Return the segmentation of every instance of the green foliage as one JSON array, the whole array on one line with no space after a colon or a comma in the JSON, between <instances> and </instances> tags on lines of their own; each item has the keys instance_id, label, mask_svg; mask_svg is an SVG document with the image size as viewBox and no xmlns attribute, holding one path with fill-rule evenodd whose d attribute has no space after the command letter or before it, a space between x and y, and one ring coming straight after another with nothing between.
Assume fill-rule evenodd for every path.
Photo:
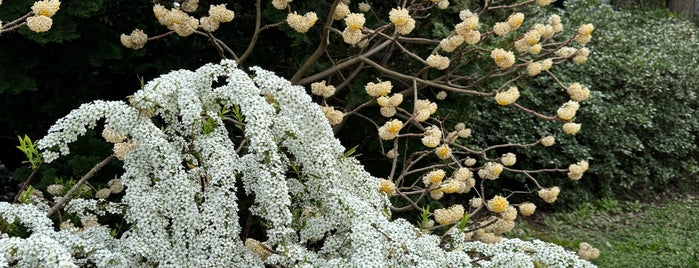
<instances>
[{"instance_id":1,"label":"green foliage","mask_svg":"<svg viewBox=\"0 0 699 268\"><path fill-rule=\"evenodd\" d=\"M28 160L24 162L29 163L32 169L35 169L41 164L42 160L40 153L38 151L36 141L33 142L26 134L23 138L18 136L18 138L20 145L16 147L23 152Z\"/></svg>"}]
</instances>

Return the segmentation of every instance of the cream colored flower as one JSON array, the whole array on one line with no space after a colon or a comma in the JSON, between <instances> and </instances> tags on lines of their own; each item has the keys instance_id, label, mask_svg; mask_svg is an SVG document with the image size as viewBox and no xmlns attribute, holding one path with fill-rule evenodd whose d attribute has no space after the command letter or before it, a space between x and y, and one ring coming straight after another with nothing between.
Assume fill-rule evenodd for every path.
<instances>
[{"instance_id":1,"label":"cream colored flower","mask_svg":"<svg viewBox=\"0 0 699 268\"><path fill-rule=\"evenodd\" d=\"M447 144L442 144L442 145L438 147L435 149L435 153L438 157L439 158L443 160L450 158L452 155L451 150Z\"/></svg>"},{"instance_id":2,"label":"cream colored flower","mask_svg":"<svg viewBox=\"0 0 699 268\"><path fill-rule=\"evenodd\" d=\"M270 250L269 246L268 246L261 242L251 238L247 238L244 244L247 248L257 255L264 261L272 254L271 248Z\"/></svg>"},{"instance_id":3,"label":"cream colored flower","mask_svg":"<svg viewBox=\"0 0 699 268\"><path fill-rule=\"evenodd\" d=\"M415 25L415 21L409 14L408 10L400 7L396 9L392 9L389 13L389 19L394 25L399 33L406 35L410 33L414 29Z\"/></svg>"},{"instance_id":4,"label":"cream colored flower","mask_svg":"<svg viewBox=\"0 0 699 268\"><path fill-rule=\"evenodd\" d=\"M562 105L557 111L557 117L561 119L566 121L570 121L571 120L575 117L576 113L579 108L580 107L578 102L571 100Z\"/></svg>"},{"instance_id":5,"label":"cream colored flower","mask_svg":"<svg viewBox=\"0 0 699 268\"><path fill-rule=\"evenodd\" d=\"M344 20L346 25L346 28L350 30L361 30L366 20L364 16L364 14L358 13L351 13L346 16Z\"/></svg>"},{"instance_id":6,"label":"cream colored flower","mask_svg":"<svg viewBox=\"0 0 699 268\"><path fill-rule=\"evenodd\" d=\"M564 124L563 127L564 132L571 135L575 135L581 128L581 124L577 123L573 123L569 122Z\"/></svg>"},{"instance_id":7,"label":"cream colored flower","mask_svg":"<svg viewBox=\"0 0 699 268\"><path fill-rule=\"evenodd\" d=\"M49 185L46 190L50 195L55 196L59 196L63 195L64 191L64 186L59 184L51 184L53 185Z\"/></svg>"},{"instance_id":8,"label":"cream colored flower","mask_svg":"<svg viewBox=\"0 0 699 268\"><path fill-rule=\"evenodd\" d=\"M455 25L455 30L457 34L464 36L470 31L475 30L477 30L479 25L479 18L477 15L473 14L474 15L469 16L462 21L462 22Z\"/></svg>"},{"instance_id":9,"label":"cream colored flower","mask_svg":"<svg viewBox=\"0 0 699 268\"><path fill-rule=\"evenodd\" d=\"M392 85L390 81L384 81L382 82L376 83L370 82L365 86L365 90L367 94L373 97L385 96L386 95L390 93L392 88Z\"/></svg>"},{"instance_id":10,"label":"cream colored flower","mask_svg":"<svg viewBox=\"0 0 699 268\"><path fill-rule=\"evenodd\" d=\"M493 31L496 35L501 36L509 33L512 29L512 28L508 22L498 22L494 25L493 30Z\"/></svg>"},{"instance_id":11,"label":"cream colored flower","mask_svg":"<svg viewBox=\"0 0 699 268\"><path fill-rule=\"evenodd\" d=\"M553 187L540 189L538 192L539 197L541 197L545 202L550 203L554 203L557 198L557 197L560 192L560 188L556 186Z\"/></svg>"},{"instance_id":12,"label":"cream colored flower","mask_svg":"<svg viewBox=\"0 0 699 268\"><path fill-rule=\"evenodd\" d=\"M551 15L548 20L548 24L552 26L554 32L557 33L562 31L563 30L563 26L561 23L561 21L560 16L553 14L555 15Z\"/></svg>"},{"instance_id":13,"label":"cream colored flower","mask_svg":"<svg viewBox=\"0 0 699 268\"><path fill-rule=\"evenodd\" d=\"M470 198L469 203L472 208L478 208L482 206L483 204L482 198L479 198L475 197L471 199Z\"/></svg>"},{"instance_id":14,"label":"cream colored flower","mask_svg":"<svg viewBox=\"0 0 699 268\"><path fill-rule=\"evenodd\" d=\"M542 69L545 70L550 70L552 68L553 64L553 60L550 58L541 61L542 65Z\"/></svg>"},{"instance_id":15,"label":"cream colored flower","mask_svg":"<svg viewBox=\"0 0 699 268\"><path fill-rule=\"evenodd\" d=\"M343 120L344 116L344 113L340 111L334 109L334 107L323 106L321 109L325 115L331 125L336 125L340 124Z\"/></svg>"},{"instance_id":16,"label":"cream colored flower","mask_svg":"<svg viewBox=\"0 0 699 268\"><path fill-rule=\"evenodd\" d=\"M35 16L39 16L52 17L60 8L60 1L56 0L45 0L41 1L36 1L31 8L32 11Z\"/></svg>"},{"instance_id":17,"label":"cream colored flower","mask_svg":"<svg viewBox=\"0 0 699 268\"><path fill-rule=\"evenodd\" d=\"M505 210L509 205L509 203L506 198L503 197L499 195L497 195L487 202L487 208L491 211L496 213L500 213L505 211Z\"/></svg>"},{"instance_id":18,"label":"cream colored flower","mask_svg":"<svg viewBox=\"0 0 699 268\"><path fill-rule=\"evenodd\" d=\"M464 43L464 38L460 35L455 35L444 39L440 41L440 48L446 52L452 52L462 44Z\"/></svg>"},{"instance_id":19,"label":"cream colored flower","mask_svg":"<svg viewBox=\"0 0 699 268\"><path fill-rule=\"evenodd\" d=\"M442 0L438 2L437 7L440 9L444 9L448 8L450 3L449 2L448 0Z\"/></svg>"},{"instance_id":20,"label":"cream colored flower","mask_svg":"<svg viewBox=\"0 0 699 268\"><path fill-rule=\"evenodd\" d=\"M287 8L289 3L293 1L291 0L272 0L272 3L275 8L279 10L282 10Z\"/></svg>"},{"instance_id":21,"label":"cream colored flower","mask_svg":"<svg viewBox=\"0 0 699 268\"><path fill-rule=\"evenodd\" d=\"M430 115L434 114L437 110L437 104L428 100L426 100L420 99L415 102L415 106L414 107L416 115L415 120L419 122L423 122L427 120L428 119Z\"/></svg>"},{"instance_id":22,"label":"cream colored flower","mask_svg":"<svg viewBox=\"0 0 699 268\"><path fill-rule=\"evenodd\" d=\"M543 68L543 64L540 62L530 62L527 66L527 72L529 76L535 76L539 74L542 70Z\"/></svg>"},{"instance_id":23,"label":"cream colored flower","mask_svg":"<svg viewBox=\"0 0 699 268\"><path fill-rule=\"evenodd\" d=\"M110 189L106 188L105 188L98 190L95 194L95 198L100 199L105 199L109 198L109 197L111 193Z\"/></svg>"},{"instance_id":24,"label":"cream colored flower","mask_svg":"<svg viewBox=\"0 0 699 268\"><path fill-rule=\"evenodd\" d=\"M127 139L126 135L119 133L108 128L104 128L102 132L102 136L107 142L112 143L118 143L122 142Z\"/></svg>"},{"instance_id":25,"label":"cream colored flower","mask_svg":"<svg viewBox=\"0 0 699 268\"><path fill-rule=\"evenodd\" d=\"M207 16L205 16L200 18L200 22L199 23L201 28L206 31L211 32L215 31L219 28L220 24L220 22Z\"/></svg>"},{"instance_id":26,"label":"cream colored flower","mask_svg":"<svg viewBox=\"0 0 699 268\"><path fill-rule=\"evenodd\" d=\"M535 44L529 48L528 52L533 55L538 55L542 50L542 45L540 44Z\"/></svg>"},{"instance_id":27,"label":"cream colored flower","mask_svg":"<svg viewBox=\"0 0 699 268\"><path fill-rule=\"evenodd\" d=\"M359 9L361 12L365 12L365 13L370 11L371 9L371 5L369 3L365 2L362 2L358 4Z\"/></svg>"},{"instance_id":28,"label":"cream colored flower","mask_svg":"<svg viewBox=\"0 0 699 268\"><path fill-rule=\"evenodd\" d=\"M477 162L477 160L473 158L469 157L467 157L464 161L464 165L468 166L472 166L476 164Z\"/></svg>"},{"instance_id":29,"label":"cream colored flower","mask_svg":"<svg viewBox=\"0 0 699 268\"><path fill-rule=\"evenodd\" d=\"M195 32L199 25L199 20L195 18L190 16L183 12L178 10L173 10L169 13L171 18L170 22L173 22L168 28L175 31L179 36L185 37L190 35Z\"/></svg>"},{"instance_id":30,"label":"cream colored flower","mask_svg":"<svg viewBox=\"0 0 699 268\"><path fill-rule=\"evenodd\" d=\"M429 56L426 60L427 64L431 67L435 68L439 70L443 70L447 68L448 67L450 62L449 58L442 56L438 54L434 54Z\"/></svg>"},{"instance_id":31,"label":"cream colored flower","mask_svg":"<svg viewBox=\"0 0 699 268\"><path fill-rule=\"evenodd\" d=\"M512 153L505 153L507 154L503 154L501 158L501 163L505 166L513 166L516 162L516 155Z\"/></svg>"},{"instance_id":32,"label":"cream colored flower","mask_svg":"<svg viewBox=\"0 0 699 268\"><path fill-rule=\"evenodd\" d=\"M426 174L423 178L423 182L426 186L442 184L441 183L444 178L446 174L444 170L439 169L430 172Z\"/></svg>"},{"instance_id":33,"label":"cream colored flower","mask_svg":"<svg viewBox=\"0 0 699 268\"><path fill-rule=\"evenodd\" d=\"M122 183L121 179L116 178L109 181L108 182L109 189L112 194L116 194L120 193L124 190L124 186Z\"/></svg>"},{"instance_id":34,"label":"cream colored flower","mask_svg":"<svg viewBox=\"0 0 699 268\"><path fill-rule=\"evenodd\" d=\"M343 41L351 45L356 45L361 41L364 36L361 30L351 30L347 27L342 33Z\"/></svg>"},{"instance_id":35,"label":"cream colored flower","mask_svg":"<svg viewBox=\"0 0 699 268\"><path fill-rule=\"evenodd\" d=\"M379 136L384 140L391 140L395 138L403 127L403 122L397 119L395 119L385 123L383 126L379 128Z\"/></svg>"},{"instance_id":36,"label":"cream colored flower","mask_svg":"<svg viewBox=\"0 0 699 268\"><path fill-rule=\"evenodd\" d=\"M535 205L532 203L526 202L519 205L519 212L524 216L528 216L533 215L536 209L536 205Z\"/></svg>"},{"instance_id":37,"label":"cream colored flower","mask_svg":"<svg viewBox=\"0 0 699 268\"><path fill-rule=\"evenodd\" d=\"M457 193L457 191L464 188L463 183L464 182L460 182L452 180L445 180L440 186L440 188L444 194L450 194Z\"/></svg>"},{"instance_id":38,"label":"cream colored flower","mask_svg":"<svg viewBox=\"0 0 699 268\"><path fill-rule=\"evenodd\" d=\"M578 83L573 83L567 88L567 92L572 100L577 101L581 101L585 100L589 97L590 93L590 90L586 87L582 87L582 85Z\"/></svg>"},{"instance_id":39,"label":"cream colored flower","mask_svg":"<svg viewBox=\"0 0 699 268\"><path fill-rule=\"evenodd\" d=\"M333 17L336 20L340 20L344 18L349 14L350 14L349 6L347 4L340 2L336 7Z\"/></svg>"},{"instance_id":40,"label":"cream colored flower","mask_svg":"<svg viewBox=\"0 0 699 268\"><path fill-rule=\"evenodd\" d=\"M516 220L517 216L517 210L516 208L512 206L508 206L501 214L502 219L506 220L507 221L512 221Z\"/></svg>"},{"instance_id":41,"label":"cream colored flower","mask_svg":"<svg viewBox=\"0 0 699 268\"><path fill-rule=\"evenodd\" d=\"M562 47L555 52L556 55L560 57L567 58L573 56L576 51L578 51L574 48L570 47Z\"/></svg>"},{"instance_id":42,"label":"cream colored flower","mask_svg":"<svg viewBox=\"0 0 699 268\"><path fill-rule=\"evenodd\" d=\"M552 146L555 142L555 138L552 136L546 136L541 139L541 144L546 147L548 147Z\"/></svg>"},{"instance_id":43,"label":"cream colored flower","mask_svg":"<svg viewBox=\"0 0 699 268\"><path fill-rule=\"evenodd\" d=\"M448 208L438 209L434 211L434 215L435 221L442 225L452 224L459 222L463 218L464 214L464 209L462 205L454 205Z\"/></svg>"},{"instance_id":44,"label":"cream colored flower","mask_svg":"<svg viewBox=\"0 0 699 268\"><path fill-rule=\"evenodd\" d=\"M470 45L471 45L475 44L479 42L481 38L481 33L477 30L472 30L465 33L461 36L464 38L464 42Z\"/></svg>"},{"instance_id":45,"label":"cream colored flower","mask_svg":"<svg viewBox=\"0 0 699 268\"><path fill-rule=\"evenodd\" d=\"M497 179L503 170L503 165L499 163L495 162L487 162L478 172L479 177L486 179L493 180Z\"/></svg>"},{"instance_id":46,"label":"cream colored flower","mask_svg":"<svg viewBox=\"0 0 699 268\"><path fill-rule=\"evenodd\" d=\"M26 22L28 27L31 31L39 33L44 32L45 32L51 29L52 25L52 20L50 17L44 16L32 16L28 18L27 17Z\"/></svg>"},{"instance_id":47,"label":"cream colored flower","mask_svg":"<svg viewBox=\"0 0 699 268\"><path fill-rule=\"evenodd\" d=\"M510 105L510 104L514 103L518 99L520 95L518 89L515 87L511 87L506 91L500 92L496 94L495 99L498 104L502 106Z\"/></svg>"},{"instance_id":48,"label":"cream colored flower","mask_svg":"<svg viewBox=\"0 0 699 268\"><path fill-rule=\"evenodd\" d=\"M429 192L431 198L437 200L441 199L444 195L444 192L440 189L442 188L438 188Z\"/></svg>"},{"instance_id":49,"label":"cream colored flower","mask_svg":"<svg viewBox=\"0 0 699 268\"><path fill-rule=\"evenodd\" d=\"M452 175L453 179L457 181L465 182L470 179L473 178L473 173L467 168L460 168L456 170L455 170Z\"/></svg>"},{"instance_id":50,"label":"cream colored flower","mask_svg":"<svg viewBox=\"0 0 699 268\"><path fill-rule=\"evenodd\" d=\"M192 13L196 11L198 7L199 1L197 0L186 0L180 5L181 10L186 11L184 12Z\"/></svg>"},{"instance_id":51,"label":"cream colored flower","mask_svg":"<svg viewBox=\"0 0 699 268\"><path fill-rule=\"evenodd\" d=\"M542 6L547 6L556 1L557 0L537 0L534 2L538 5L544 7Z\"/></svg>"},{"instance_id":52,"label":"cream colored flower","mask_svg":"<svg viewBox=\"0 0 699 268\"><path fill-rule=\"evenodd\" d=\"M310 28L314 26L318 18L315 12L309 12L303 15L304 16L299 15L295 12L288 14L286 21L289 25L291 27L296 31L300 33L306 33Z\"/></svg>"},{"instance_id":53,"label":"cream colored flower","mask_svg":"<svg viewBox=\"0 0 699 268\"><path fill-rule=\"evenodd\" d=\"M331 96L336 92L336 88L334 86L330 85L326 85L326 81L324 80L320 82L311 83L311 90L312 94L321 96L325 98L327 98Z\"/></svg>"},{"instance_id":54,"label":"cream colored flower","mask_svg":"<svg viewBox=\"0 0 699 268\"><path fill-rule=\"evenodd\" d=\"M128 154L134 151L138 148L138 145L134 143L130 142L120 142L113 145L113 151L115 155L118 159L123 161Z\"/></svg>"},{"instance_id":55,"label":"cream colored flower","mask_svg":"<svg viewBox=\"0 0 699 268\"><path fill-rule=\"evenodd\" d=\"M389 195L390 196L394 194L395 192L396 186L393 181L385 179L381 179L380 182L380 191Z\"/></svg>"},{"instance_id":56,"label":"cream colored flower","mask_svg":"<svg viewBox=\"0 0 699 268\"><path fill-rule=\"evenodd\" d=\"M381 107L380 110L381 115L387 118L393 117L396 113L397 111L395 107Z\"/></svg>"},{"instance_id":57,"label":"cream colored flower","mask_svg":"<svg viewBox=\"0 0 699 268\"><path fill-rule=\"evenodd\" d=\"M519 28L523 22L524 20L524 14L520 12L518 12L510 15L506 21L510 26L511 28L511 30L515 30Z\"/></svg>"},{"instance_id":58,"label":"cream colored flower","mask_svg":"<svg viewBox=\"0 0 699 268\"><path fill-rule=\"evenodd\" d=\"M438 91L438 95L437 93L435 97L437 100L442 100L446 99L447 95L447 92L445 91L441 91L439 93Z\"/></svg>"},{"instance_id":59,"label":"cream colored flower","mask_svg":"<svg viewBox=\"0 0 699 268\"><path fill-rule=\"evenodd\" d=\"M396 148L392 148L394 149L389 150L386 154L387 157L391 159L393 159L397 157L399 155Z\"/></svg>"},{"instance_id":60,"label":"cream colored flower","mask_svg":"<svg viewBox=\"0 0 699 268\"><path fill-rule=\"evenodd\" d=\"M509 51L502 49L499 48L494 50L491 53L491 57L499 68L508 68L512 66L515 62L515 57L513 53Z\"/></svg>"},{"instance_id":61,"label":"cream colored flower","mask_svg":"<svg viewBox=\"0 0 699 268\"><path fill-rule=\"evenodd\" d=\"M590 53L589 49L583 47L576 52L573 58L573 62L574 62L577 64L582 64L586 62Z\"/></svg>"},{"instance_id":62,"label":"cream colored flower","mask_svg":"<svg viewBox=\"0 0 699 268\"><path fill-rule=\"evenodd\" d=\"M594 27L593 24L583 24L581 25L580 25L577 31L578 35L592 35L590 34L594 31Z\"/></svg>"},{"instance_id":63,"label":"cream colored flower","mask_svg":"<svg viewBox=\"0 0 699 268\"><path fill-rule=\"evenodd\" d=\"M226 4L222 4L218 5L210 5L209 13L209 17L222 23L231 22L234 18L234 12L226 8Z\"/></svg>"}]
</instances>

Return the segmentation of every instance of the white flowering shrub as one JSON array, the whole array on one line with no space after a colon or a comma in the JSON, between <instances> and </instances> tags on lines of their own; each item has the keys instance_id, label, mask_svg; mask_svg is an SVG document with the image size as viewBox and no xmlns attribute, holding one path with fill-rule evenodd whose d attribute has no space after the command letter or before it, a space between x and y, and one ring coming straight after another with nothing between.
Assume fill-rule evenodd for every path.
<instances>
[{"instance_id":1,"label":"white flowering shrub","mask_svg":"<svg viewBox=\"0 0 699 268\"><path fill-rule=\"evenodd\" d=\"M0 221L26 228L25 236L11 236L4 232L0 236L0 266L32 267L46 265L61 267L93 266L100 267L242 267L277 265L283 267L391 267L400 266L423 267L499 267L516 264L521 267L589 267L593 265L558 246L537 241L528 242L506 238L495 244L468 241L469 231L454 227L441 237L421 230L402 219L391 220L390 203L380 188L380 180L368 174L356 160L345 153L322 111L303 88L260 68L254 67L252 75L238 69L233 61L224 60L219 64L208 64L195 71L175 71L149 82L130 99L130 103L118 101L97 101L83 105L58 121L38 143L46 163L70 154L69 145L89 129L103 127L105 140L114 143L116 157L123 160L124 171L119 180L110 182L110 191L124 194L120 200L76 198L66 202L62 189L51 190L57 195L52 202L35 197L27 204L0 203ZM244 208L260 218L263 237L244 237L239 216ZM77 215L81 222L64 221L57 232L48 216L54 208L49 206L64 202L63 214ZM121 230L112 230L99 222L106 214L123 215L127 225ZM255 199L250 208L240 207L237 183L246 194Z\"/></svg>"}]
</instances>

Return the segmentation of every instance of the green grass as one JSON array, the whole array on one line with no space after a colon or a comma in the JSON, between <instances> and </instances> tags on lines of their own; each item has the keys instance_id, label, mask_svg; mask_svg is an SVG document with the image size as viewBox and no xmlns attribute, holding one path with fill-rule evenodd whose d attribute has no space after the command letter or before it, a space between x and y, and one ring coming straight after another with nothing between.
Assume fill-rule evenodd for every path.
<instances>
[{"instance_id":1,"label":"green grass","mask_svg":"<svg viewBox=\"0 0 699 268\"><path fill-rule=\"evenodd\" d=\"M601 267L699 267L699 195L670 196L659 198L654 203L630 202L623 202L612 199L604 199L582 204L575 211L545 215L526 220L520 219L514 235L527 239L538 239L558 244L576 252L580 242L587 242L601 250L600 257L592 262Z\"/></svg>"}]
</instances>

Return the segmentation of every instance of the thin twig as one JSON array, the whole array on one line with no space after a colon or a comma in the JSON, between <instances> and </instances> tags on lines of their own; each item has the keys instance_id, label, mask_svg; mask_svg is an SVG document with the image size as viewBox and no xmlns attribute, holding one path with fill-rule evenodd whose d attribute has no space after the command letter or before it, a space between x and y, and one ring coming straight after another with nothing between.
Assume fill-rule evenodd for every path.
<instances>
[{"instance_id":1,"label":"thin twig","mask_svg":"<svg viewBox=\"0 0 699 268\"><path fill-rule=\"evenodd\" d=\"M54 213L62 207L71 197L83 183L92 177L100 170L113 160L116 156L112 154L97 164L76 183L56 204L49 209L47 213L47 217L51 216Z\"/></svg>"}]
</instances>

